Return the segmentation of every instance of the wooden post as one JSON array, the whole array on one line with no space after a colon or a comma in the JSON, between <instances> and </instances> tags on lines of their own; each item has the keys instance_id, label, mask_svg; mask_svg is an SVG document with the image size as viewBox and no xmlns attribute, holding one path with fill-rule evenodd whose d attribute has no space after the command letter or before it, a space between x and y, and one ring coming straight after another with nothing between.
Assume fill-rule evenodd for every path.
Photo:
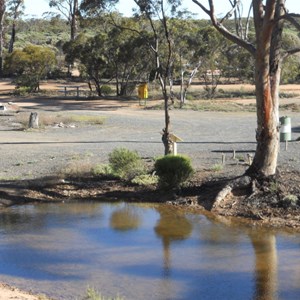
<instances>
[{"instance_id":1,"label":"wooden post","mask_svg":"<svg viewBox=\"0 0 300 300\"><path fill-rule=\"evenodd\" d=\"M35 112L30 114L29 123L29 128L39 128L39 122L38 113Z\"/></svg>"},{"instance_id":2,"label":"wooden post","mask_svg":"<svg viewBox=\"0 0 300 300\"><path fill-rule=\"evenodd\" d=\"M67 87L65 85L64 90L65 98L67 95Z\"/></svg>"},{"instance_id":3,"label":"wooden post","mask_svg":"<svg viewBox=\"0 0 300 300\"><path fill-rule=\"evenodd\" d=\"M79 86L76 87L77 91L77 98L79 98Z\"/></svg>"},{"instance_id":4,"label":"wooden post","mask_svg":"<svg viewBox=\"0 0 300 300\"><path fill-rule=\"evenodd\" d=\"M224 153L222 153L222 164L225 165L226 157Z\"/></svg>"}]
</instances>

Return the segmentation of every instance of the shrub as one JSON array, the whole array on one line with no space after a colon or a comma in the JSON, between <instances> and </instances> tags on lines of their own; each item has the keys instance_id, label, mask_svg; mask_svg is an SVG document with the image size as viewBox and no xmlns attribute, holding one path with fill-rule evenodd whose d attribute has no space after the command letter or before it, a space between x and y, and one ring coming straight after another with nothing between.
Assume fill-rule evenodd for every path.
<instances>
[{"instance_id":1,"label":"shrub","mask_svg":"<svg viewBox=\"0 0 300 300\"><path fill-rule=\"evenodd\" d=\"M109 162L112 170L115 175L123 179L130 180L135 177L144 173L145 173L145 166L142 160L136 151L131 151L125 148L118 148L113 150L114 151L109 154Z\"/></svg>"},{"instance_id":2,"label":"shrub","mask_svg":"<svg viewBox=\"0 0 300 300\"><path fill-rule=\"evenodd\" d=\"M181 155L167 155L163 157L156 160L155 165L155 171L159 178L159 184L161 187L169 189L178 188L186 181L191 177L194 171L191 165L191 161L189 157Z\"/></svg>"},{"instance_id":3,"label":"shrub","mask_svg":"<svg viewBox=\"0 0 300 300\"><path fill-rule=\"evenodd\" d=\"M139 175L133 178L131 182L134 184L140 185L141 186L145 186L154 185L158 183L158 176L149 174L141 174L143 175Z\"/></svg>"},{"instance_id":4,"label":"shrub","mask_svg":"<svg viewBox=\"0 0 300 300\"><path fill-rule=\"evenodd\" d=\"M101 93L105 95L109 95L113 93L113 91L111 87L107 85L103 85L101 88Z\"/></svg>"},{"instance_id":5,"label":"shrub","mask_svg":"<svg viewBox=\"0 0 300 300\"><path fill-rule=\"evenodd\" d=\"M112 176L113 174L113 172L110 165L100 164L98 164L93 167L92 168L92 174L95 176Z\"/></svg>"},{"instance_id":6,"label":"shrub","mask_svg":"<svg viewBox=\"0 0 300 300\"><path fill-rule=\"evenodd\" d=\"M14 74L17 76L16 83L16 88L27 88L31 92L35 91L39 91L39 84L41 79L46 77L47 74L55 67L56 61L55 52L51 48L42 46L32 45L27 45L22 50L18 49L13 51L14 52L8 55L5 61L5 70L10 74Z\"/></svg>"},{"instance_id":7,"label":"shrub","mask_svg":"<svg viewBox=\"0 0 300 300\"><path fill-rule=\"evenodd\" d=\"M88 288L86 292L86 296L82 299L85 300L121 300L125 299L121 297L120 296L112 297L106 297L102 295L98 291L93 288Z\"/></svg>"}]
</instances>

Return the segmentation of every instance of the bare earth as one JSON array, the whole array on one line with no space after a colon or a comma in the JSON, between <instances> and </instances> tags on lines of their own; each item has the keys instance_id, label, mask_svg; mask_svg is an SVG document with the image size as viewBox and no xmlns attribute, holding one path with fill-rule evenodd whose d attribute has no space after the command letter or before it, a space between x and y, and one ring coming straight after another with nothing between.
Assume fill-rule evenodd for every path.
<instances>
[{"instance_id":1,"label":"bare earth","mask_svg":"<svg viewBox=\"0 0 300 300\"><path fill-rule=\"evenodd\" d=\"M115 199L119 197L134 198L140 192L140 198L151 197L153 190L141 191L136 188L123 186L123 193L116 193L120 189L116 182L101 183L97 182L89 182L89 187L83 187L86 181L61 182L63 175L69 172L76 173L76 168L90 167L100 163L107 163L108 154L116 147L124 147L137 151L150 164L153 158L163 154L160 132L164 126L163 114L161 110L148 109L161 101L148 101L147 109L139 104L138 100L102 99L89 100L82 98L58 96L52 97L12 97L3 93L10 92L14 87L8 82L0 82L1 104L14 103L13 110L18 109L20 113L4 111L0 117L0 179L0 201L2 205L11 205L21 198L33 201L66 199L71 197L84 198L100 197ZM198 171L193 184L185 189L186 200L192 202L204 191L208 194L214 194L216 186L212 184L216 177L241 175L247 169L247 154L253 155L255 148L255 113L247 112L226 113L222 112L205 112L174 110L171 114L172 131L184 140L178 146L179 152L189 155ZM24 115L27 119L32 111L45 116L70 114L103 116L107 119L103 125L92 125L88 124L71 127L59 124L36 130L20 131L19 116ZM288 151L282 143L279 158L279 168L282 178L287 178L300 186L299 176L300 164L299 150L300 124L300 116L298 112L285 111L281 114L292 117L293 139L288 145ZM26 300L45 299L0 283L0 300L13 299ZM244 195L234 195L234 201L230 198L219 209L218 213L226 215L236 200ZM281 88L287 92L300 93L300 85L288 85ZM42 89L61 90L61 82L42 85ZM282 99L282 104L300 104L300 97ZM226 155L226 163L221 172L212 171L215 166L221 164L222 155ZM247 105L253 103L253 99L226 100L233 101ZM261 215L253 210L253 215L262 222L269 215ZM285 185L286 193L299 193L299 190L289 190ZM196 187L201 185L208 177L209 179L201 189ZM204 196L202 206L209 205ZM236 86L223 86L224 89L237 88ZM254 88L245 84L244 89ZM237 152L233 159L233 150ZM291 215L296 211L291 208ZM161 194L161 199L167 196Z\"/></svg>"},{"instance_id":2,"label":"bare earth","mask_svg":"<svg viewBox=\"0 0 300 300\"><path fill-rule=\"evenodd\" d=\"M0 300L7 300L11 299L20 300L42 300L42 299L46 300L47 298L43 296L34 295L29 292L22 291L16 288L3 284L0 283Z\"/></svg>"}]
</instances>

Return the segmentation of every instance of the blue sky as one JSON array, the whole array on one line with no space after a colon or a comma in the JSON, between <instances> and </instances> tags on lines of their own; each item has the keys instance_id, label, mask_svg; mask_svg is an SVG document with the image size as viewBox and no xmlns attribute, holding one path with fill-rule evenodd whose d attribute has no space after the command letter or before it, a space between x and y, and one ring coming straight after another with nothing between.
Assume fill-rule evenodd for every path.
<instances>
[{"instance_id":1,"label":"blue sky","mask_svg":"<svg viewBox=\"0 0 300 300\"><path fill-rule=\"evenodd\" d=\"M49 0L25 0L26 11L25 13L30 16L41 17L43 13L50 10L48 3L49 3ZM118 7L123 14L128 16L131 12L134 5L134 1L128 0L120 0L120 4ZM286 0L287 6L289 11L293 12L300 13L300 9L299 0ZM183 2L186 7L191 11L196 12L196 13L201 11L199 7L190 0L184 0ZM224 9L224 4L225 0L215 0L216 4L222 3L222 9ZM245 3L249 3L249 0L245 0ZM248 6L245 5L245 11ZM205 15L201 14L200 16L202 17ZM202 2L207 3L207 0ZM133 5L129 5L130 2ZM225 11L220 11L221 13Z\"/></svg>"}]
</instances>

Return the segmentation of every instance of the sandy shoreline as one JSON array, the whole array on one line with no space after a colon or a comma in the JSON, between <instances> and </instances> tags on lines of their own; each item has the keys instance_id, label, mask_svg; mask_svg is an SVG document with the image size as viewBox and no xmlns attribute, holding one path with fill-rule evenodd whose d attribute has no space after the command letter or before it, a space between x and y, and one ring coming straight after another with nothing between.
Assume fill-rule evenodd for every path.
<instances>
[{"instance_id":1,"label":"sandy shoreline","mask_svg":"<svg viewBox=\"0 0 300 300\"><path fill-rule=\"evenodd\" d=\"M19 300L45 300L50 299L43 295L35 295L30 292L23 291L19 289L8 285L3 283L0 283L0 300L6 300L10 299Z\"/></svg>"}]
</instances>

